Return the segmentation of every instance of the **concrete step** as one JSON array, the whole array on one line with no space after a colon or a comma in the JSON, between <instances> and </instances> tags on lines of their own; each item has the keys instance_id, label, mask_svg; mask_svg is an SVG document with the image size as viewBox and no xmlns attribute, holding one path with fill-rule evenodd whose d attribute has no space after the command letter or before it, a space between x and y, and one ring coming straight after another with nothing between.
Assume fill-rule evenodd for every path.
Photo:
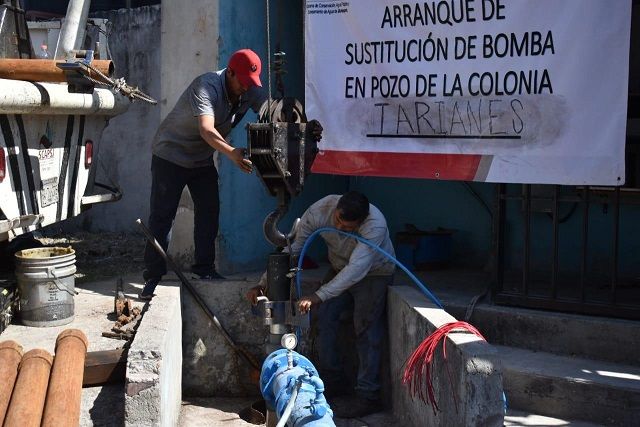
<instances>
[{"instance_id":1,"label":"concrete step","mask_svg":"<svg viewBox=\"0 0 640 427\"><path fill-rule=\"evenodd\" d=\"M570 419L584 420L609 426L624 426L637 425L640 415L640 368L636 366L597 361L581 358L563 356L504 346L495 346L503 363L503 383L509 407L541 415ZM619 345L609 350L613 352L618 351Z\"/></svg>"},{"instance_id":2,"label":"concrete step","mask_svg":"<svg viewBox=\"0 0 640 427\"><path fill-rule=\"evenodd\" d=\"M536 350L543 350L552 353L634 365L640 364L637 350L640 346L640 321L618 319L493 305L488 295L475 305L470 322L480 330L490 343ZM473 297L489 290L492 279L488 273L477 270L447 269L436 271L415 272L425 285L440 299L449 313L458 319L465 320L465 315ZM395 284L414 284L403 274L396 274Z\"/></svg>"},{"instance_id":3,"label":"concrete step","mask_svg":"<svg viewBox=\"0 0 640 427\"><path fill-rule=\"evenodd\" d=\"M543 426L547 427L558 426L585 427L604 427L604 424L596 424L584 421L577 421L544 416L533 414L523 411L509 409L505 417L504 422L504 427L538 427Z\"/></svg>"},{"instance_id":4,"label":"concrete step","mask_svg":"<svg viewBox=\"0 0 640 427\"><path fill-rule=\"evenodd\" d=\"M551 353L626 364L637 365L640 359L637 350L640 346L640 321L618 319L543 311L514 307L499 306L482 302L475 305L469 322L479 329L490 343L534 350L543 350ZM447 311L457 319L464 320L471 299L448 293L442 293L441 298Z\"/></svg>"}]
</instances>

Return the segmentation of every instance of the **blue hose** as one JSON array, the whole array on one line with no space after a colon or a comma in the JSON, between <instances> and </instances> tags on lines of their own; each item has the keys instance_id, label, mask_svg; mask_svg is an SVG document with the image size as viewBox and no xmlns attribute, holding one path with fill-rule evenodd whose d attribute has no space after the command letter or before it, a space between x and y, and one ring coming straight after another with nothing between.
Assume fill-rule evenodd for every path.
<instances>
[{"instance_id":1,"label":"blue hose","mask_svg":"<svg viewBox=\"0 0 640 427\"><path fill-rule=\"evenodd\" d=\"M324 232L333 232L341 234L345 236L351 237L369 246L385 256L392 261L406 273L413 281L422 292L428 298L437 306L441 309L445 309L441 303L422 283L418 278L393 256L368 240L361 237L355 234L346 232L330 227L324 227L316 230L308 237L303 246L299 256L297 268L298 274L296 274L296 289L298 298L301 298L301 275L303 259L308 247L319 233Z\"/></svg>"},{"instance_id":2,"label":"blue hose","mask_svg":"<svg viewBox=\"0 0 640 427\"><path fill-rule=\"evenodd\" d=\"M436 305L443 310L444 308L440 301L426 288L418 278L393 256L368 240L352 233L345 232L331 227L324 227L316 230L308 237L304 244L299 256L297 268L298 274L296 274L296 289L298 298L301 298L301 275L303 259L308 247L319 233L324 232L335 232L347 236L352 237L376 250L391 260L407 274L414 282L421 291ZM505 414L507 410L507 400L506 395L503 390L502 396ZM299 339L300 332L298 327L296 334Z\"/></svg>"}]
</instances>

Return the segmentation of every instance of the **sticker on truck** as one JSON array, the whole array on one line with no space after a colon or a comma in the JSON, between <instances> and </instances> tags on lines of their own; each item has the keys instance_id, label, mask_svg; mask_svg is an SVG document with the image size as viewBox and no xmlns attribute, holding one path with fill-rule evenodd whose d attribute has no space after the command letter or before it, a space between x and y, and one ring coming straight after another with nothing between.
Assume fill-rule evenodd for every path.
<instances>
[{"instance_id":1,"label":"sticker on truck","mask_svg":"<svg viewBox=\"0 0 640 427\"><path fill-rule=\"evenodd\" d=\"M58 202L58 177L53 177L43 180L42 181L42 186L40 196L41 207L45 207L54 204Z\"/></svg>"}]
</instances>

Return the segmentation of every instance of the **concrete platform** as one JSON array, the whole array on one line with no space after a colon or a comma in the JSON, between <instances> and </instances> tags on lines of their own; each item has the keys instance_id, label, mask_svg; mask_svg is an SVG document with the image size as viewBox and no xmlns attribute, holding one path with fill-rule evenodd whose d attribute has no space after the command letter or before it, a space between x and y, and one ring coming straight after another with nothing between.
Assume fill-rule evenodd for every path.
<instances>
[{"instance_id":1,"label":"concrete platform","mask_svg":"<svg viewBox=\"0 0 640 427\"><path fill-rule=\"evenodd\" d=\"M180 294L183 316L183 332L182 349L184 357L183 372L183 387L185 396L196 397L227 397L260 396L257 384L251 382L253 370L244 359L234 351L221 333L187 290L183 287ZM250 303L244 297L247 290L256 285L260 276L258 272L247 275L234 275L225 280L202 281L198 280L190 281L199 294L237 345L242 346L258 361L264 358L263 344L268 333L268 327L264 326L260 318L252 315Z\"/></svg>"},{"instance_id":2,"label":"concrete platform","mask_svg":"<svg viewBox=\"0 0 640 427\"><path fill-rule=\"evenodd\" d=\"M128 352L125 388L125 427L157 426L172 427L178 423L182 392L182 330L183 326L180 302L180 286L164 283L156 288L153 299L149 301Z\"/></svg>"},{"instance_id":3,"label":"concrete platform","mask_svg":"<svg viewBox=\"0 0 640 427\"><path fill-rule=\"evenodd\" d=\"M236 415L244 407L256 399L255 395L235 399L229 397L248 389L246 384L239 384L245 376L237 359L229 358L227 344L211 333L214 328L195 304L184 295L178 296L179 283L174 276L168 275L158 292L170 291L161 299L156 299L150 306L158 317L149 316L140 324L148 328L138 350L137 366L148 367L149 372L139 371L130 394L124 384L83 389L80 426L123 426L128 416L126 398L137 393L148 393L140 402L137 418L131 418L128 425L175 425L166 419L159 419L159 407L147 408L144 398L160 403L165 389L166 393L179 391L179 378L163 383L161 372L168 361L174 366L176 354L165 359L167 349L181 348L185 357L183 381L188 381L190 392L197 392L202 385L218 384L218 398L199 398L185 397L180 410L179 426L217 425L232 426L250 426ZM116 349L125 342L101 337L102 332L110 329L115 320L110 315L113 309L113 297L117 276L110 279L78 285L79 294L76 298L76 319L68 325L50 328L36 328L12 325L0 336L0 340L15 339L27 349L44 348L52 352L59 332L67 328L79 328L88 335L90 351ZM260 272L232 276L228 281L194 282L225 325L239 342L247 346L259 356L268 329L251 315L249 306L243 299L244 291L255 284ZM463 314L471 298L484 290L487 276L480 272L441 271L424 273L424 281L452 313ZM508 308L479 303L474 312L473 324L485 328L490 342L501 337L502 332L493 329L516 325L504 338L526 341L537 332L535 326L522 319L553 318L549 313L527 310L531 315L517 317L521 321L509 322ZM507 426L547 426L562 425L593 427L600 424L571 421L564 416L556 418L538 416L530 401L533 388L522 380L513 388L530 394L521 396L514 392L508 392L511 405L526 407L528 412L509 411L503 422ZM555 370L555 362L542 361L537 365L530 361L543 355L531 351L507 348L504 352L513 354L514 364L505 361L505 372L526 372L529 379ZM598 335L598 323L590 324L591 318L579 315L575 324L564 322L563 326L578 330L584 327L603 339L618 343L608 348L610 353L633 353L633 345L620 346L620 342L629 342L611 331ZM190 337L184 340L168 340L172 328L164 322L173 298L173 304L183 298L183 329L173 324ZM350 427L402 425L390 412L382 412L362 419L336 420L336 425ZM586 369L592 376L605 378L610 383L613 379L597 372L619 372L618 365L610 365L574 357L563 357L577 363L566 369ZM124 278L125 293L134 298L141 286L139 274ZM233 368L227 383L210 364L220 362ZM592 378L583 372L584 376L574 375L569 381L573 384L592 385ZM312 282L323 276L323 269L305 271L303 278ZM640 373L631 366L626 379L627 384L640 383ZM559 386L553 385L541 392L543 399L553 399ZM561 328L545 334L551 341L564 333ZM483 322L484 316L489 319L496 315L503 323ZM571 407L572 403L556 398L562 408ZM235 384L237 390L229 394L228 384ZM534 385L549 384L538 378ZM617 402L627 402L624 398L612 397ZM205 387L203 394L215 391ZM526 405L517 405L522 397ZM164 345L166 350L156 351Z\"/></svg>"},{"instance_id":4,"label":"concrete platform","mask_svg":"<svg viewBox=\"0 0 640 427\"><path fill-rule=\"evenodd\" d=\"M111 279L75 285L78 293L74 298L75 304L75 317L72 322L62 326L46 327L32 327L19 324L19 320L15 321L0 335L0 340L14 340L20 343L26 351L35 348L41 348L53 353L57 335L64 330L73 328L82 330L88 338L89 344L88 351L112 350L122 347L125 341L101 337L102 332L111 330L116 319L113 314L114 306L114 293L118 277L116 276ZM139 283L131 282L126 276L123 280L124 290L128 297L135 298L138 292ZM135 304L141 308L145 305L143 301Z\"/></svg>"},{"instance_id":5,"label":"concrete platform","mask_svg":"<svg viewBox=\"0 0 640 427\"><path fill-rule=\"evenodd\" d=\"M54 353L56 339L59 333L66 329L74 328L82 330L88 338L89 344L88 351L112 350L122 348L126 341L101 337L102 331L110 331L116 319L113 314L114 304L114 292L118 277L114 275L111 279L75 285L79 294L75 296L75 319L67 325L40 328L24 326L14 321L0 336L0 341L11 340L19 342L23 347L25 351L36 348L41 348ZM84 427L97 425L106 426L122 426L124 422L125 402L125 391L124 384L116 384L102 387L91 387L83 389L82 396L80 425ZM128 297L135 298L142 284L136 282L137 276L123 277L124 290ZM144 307L144 302L137 302L135 306Z\"/></svg>"},{"instance_id":6,"label":"concrete platform","mask_svg":"<svg viewBox=\"0 0 640 427\"><path fill-rule=\"evenodd\" d=\"M433 369L431 377L435 397L439 411L435 411L418 399L413 399L402 379L406 361L424 339L440 327L456 320L429 300L417 289L405 286L394 286L389 288L388 299L389 348L392 353L390 366L393 412L407 425L478 426L502 426L504 414L502 379L502 368L496 352L488 343L473 334L462 332L453 332L448 335L446 341L447 356L445 360L441 351L436 351L432 364Z\"/></svg>"}]
</instances>

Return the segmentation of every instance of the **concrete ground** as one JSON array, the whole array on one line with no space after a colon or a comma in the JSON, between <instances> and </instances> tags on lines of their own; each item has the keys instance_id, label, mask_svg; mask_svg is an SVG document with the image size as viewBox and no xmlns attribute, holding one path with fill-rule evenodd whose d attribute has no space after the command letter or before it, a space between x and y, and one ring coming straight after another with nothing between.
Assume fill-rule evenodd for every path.
<instances>
[{"instance_id":1,"label":"concrete ground","mask_svg":"<svg viewBox=\"0 0 640 427\"><path fill-rule=\"evenodd\" d=\"M64 330L73 328L82 330L88 338L89 344L88 351L97 351L117 349L123 347L124 341L120 340L101 337L102 332L110 331L116 319L113 314L114 308L114 293L117 282L119 276L115 276L106 280L88 282L81 284L76 284L76 290L79 294L74 297L75 305L75 317L72 322L65 325L50 327L34 327L24 326L15 322L8 327L1 335L0 340L15 340L23 346L25 352L34 348L41 348L54 353L56 337ZM140 284L138 277L123 277L123 286L126 295L131 298L136 298ZM134 306L144 307L144 302L136 302Z\"/></svg>"},{"instance_id":2,"label":"concrete ground","mask_svg":"<svg viewBox=\"0 0 640 427\"><path fill-rule=\"evenodd\" d=\"M73 321L65 325L50 327L30 327L24 326L14 321L0 336L0 341L13 340L21 344L25 351L36 348L41 348L54 353L56 339L59 333L66 329L74 328L82 330L88 338L89 344L88 351L114 350L122 347L126 341L101 337L102 331L110 331L115 321L114 311L114 292L118 276L109 279L76 284L76 289L78 293L75 297L75 317ZM115 384L102 387L89 387L83 389L82 396L80 426L122 426L124 418L124 384ZM128 297L135 299L141 284L137 282L139 275L123 276L123 285L125 293ZM144 307L142 302L135 302L134 306Z\"/></svg>"},{"instance_id":3,"label":"concrete ground","mask_svg":"<svg viewBox=\"0 0 640 427\"><path fill-rule=\"evenodd\" d=\"M238 414L243 409L251 405L256 399L238 398L198 398L183 402L181 413L180 427L242 427L257 426L241 419ZM338 418L334 420L337 427L363 427L367 426L376 427L384 427L398 425L397 419L390 413L383 412L372 414L361 419L340 419ZM259 424L263 426L266 424Z\"/></svg>"},{"instance_id":4,"label":"concrete ground","mask_svg":"<svg viewBox=\"0 0 640 427\"><path fill-rule=\"evenodd\" d=\"M183 401L180 423L180 427L247 427L257 425L243 421L238 414L242 409L250 406L254 399L240 398L198 398ZM597 424L586 423L541 416L522 412L509 410L504 423L505 427L541 427L545 426L604 427ZM381 412L358 419L334 419L336 427L385 427L400 425L391 412Z\"/></svg>"},{"instance_id":5,"label":"concrete ground","mask_svg":"<svg viewBox=\"0 0 640 427\"><path fill-rule=\"evenodd\" d=\"M115 320L111 314L113 311L114 291L118 277L115 273L110 279L91 281L75 285L79 293L75 298L75 320L67 325L47 328L26 327L15 323L2 333L0 340L16 340L27 350L34 348L43 348L53 353L57 335L63 330L69 328L77 328L84 331L89 341L89 351L117 349L123 345L124 341L101 337L101 332L110 330ZM239 418L238 412L252 403L256 398L195 398L183 401L179 425L185 427L196 426L253 426ZM118 384L101 387L83 388L80 426L122 426L124 418L124 384ZM599 425L538 416L510 410L503 425L511 427L523 426L561 426L595 427ZM339 418L335 420L338 427L390 426L399 424L391 413L383 412L359 419L344 420ZM141 286L139 273L123 277L125 293L130 297L135 298ZM439 286L442 279L439 274L429 274L429 278L425 283L431 282L439 297L446 300L454 297ZM467 287L462 299L481 293L482 285L475 288ZM477 280L468 280L469 283L483 283ZM144 305L139 301L137 305Z\"/></svg>"}]
</instances>

